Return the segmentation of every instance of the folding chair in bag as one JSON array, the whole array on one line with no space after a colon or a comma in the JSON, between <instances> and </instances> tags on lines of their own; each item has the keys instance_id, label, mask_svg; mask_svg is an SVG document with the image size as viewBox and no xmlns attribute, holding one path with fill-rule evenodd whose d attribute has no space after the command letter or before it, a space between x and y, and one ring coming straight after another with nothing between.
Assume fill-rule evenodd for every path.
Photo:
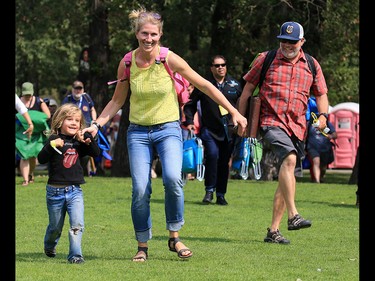
<instances>
[{"instance_id":1,"label":"folding chair in bag","mask_svg":"<svg viewBox=\"0 0 375 281\"><path fill-rule=\"evenodd\" d=\"M193 131L189 131L188 139L183 142L183 161L182 170L184 182L186 179L186 174L191 173L195 173L198 180L201 181L204 179L205 169L203 162L203 156L204 158L202 140L198 137L197 137Z\"/></svg>"},{"instance_id":2,"label":"folding chair in bag","mask_svg":"<svg viewBox=\"0 0 375 281\"><path fill-rule=\"evenodd\" d=\"M234 172L239 175L242 179L246 180L248 178L249 174L249 166L251 154L249 138L240 137L236 137L234 148L232 156L232 160L231 171Z\"/></svg>"},{"instance_id":3,"label":"folding chair in bag","mask_svg":"<svg viewBox=\"0 0 375 281\"><path fill-rule=\"evenodd\" d=\"M260 110L261 102L259 96L252 96L249 98L248 111L248 129L247 133L250 145L251 155L251 161L254 173L255 179L258 180L260 179L262 174L261 171L261 163L263 147L261 143L257 139L259 123Z\"/></svg>"}]
</instances>

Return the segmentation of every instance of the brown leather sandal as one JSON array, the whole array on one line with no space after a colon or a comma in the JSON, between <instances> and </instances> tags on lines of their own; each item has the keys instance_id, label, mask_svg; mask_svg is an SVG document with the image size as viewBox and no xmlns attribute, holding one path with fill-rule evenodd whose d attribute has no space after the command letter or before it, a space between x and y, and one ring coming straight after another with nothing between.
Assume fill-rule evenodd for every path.
<instances>
[{"instance_id":1,"label":"brown leather sandal","mask_svg":"<svg viewBox=\"0 0 375 281\"><path fill-rule=\"evenodd\" d=\"M175 238L169 238L168 242L168 246L170 251L175 252L177 252L177 253L179 258L183 258L184 259L189 258L193 255L192 251L188 248L184 248L179 250L178 253L176 249L176 244L179 242L183 243L182 242L179 238L179 237ZM189 252L189 254L185 255L182 254L186 252Z\"/></svg>"},{"instance_id":2,"label":"brown leather sandal","mask_svg":"<svg viewBox=\"0 0 375 281\"><path fill-rule=\"evenodd\" d=\"M134 257L132 259L133 262L145 262L147 260L148 256L148 247L138 247L138 251Z\"/></svg>"}]
</instances>

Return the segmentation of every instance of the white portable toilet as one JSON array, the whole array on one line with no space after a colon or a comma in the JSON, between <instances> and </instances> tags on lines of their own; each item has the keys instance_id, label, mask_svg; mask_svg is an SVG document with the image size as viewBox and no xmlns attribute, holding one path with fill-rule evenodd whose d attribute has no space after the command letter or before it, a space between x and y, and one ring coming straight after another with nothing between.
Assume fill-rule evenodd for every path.
<instances>
[{"instance_id":1,"label":"white portable toilet","mask_svg":"<svg viewBox=\"0 0 375 281\"><path fill-rule=\"evenodd\" d=\"M337 146L334 150L334 161L329 166L329 168L341 168L352 169L354 165L357 151L357 147L359 146L359 104L351 102L344 102L336 105L332 107L329 113L329 120L334 126L337 133L337 137L336 142Z\"/></svg>"}]
</instances>

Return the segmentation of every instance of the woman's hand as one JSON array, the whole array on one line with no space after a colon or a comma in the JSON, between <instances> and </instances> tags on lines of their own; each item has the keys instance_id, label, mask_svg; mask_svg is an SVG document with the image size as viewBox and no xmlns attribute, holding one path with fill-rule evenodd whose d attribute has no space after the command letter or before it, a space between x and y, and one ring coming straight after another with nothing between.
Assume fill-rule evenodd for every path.
<instances>
[{"instance_id":1,"label":"woman's hand","mask_svg":"<svg viewBox=\"0 0 375 281\"><path fill-rule=\"evenodd\" d=\"M33 124L29 124L29 126L27 130L23 132L23 134L27 134L29 139L31 138L33 132L34 126Z\"/></svg>"},{"instance_id":2,"label":"woman's hand","mask_svg":"<svg viewBox=\"0 0 375 281\"><path fill-rule=\"evenodd\" d=\"M92 124L91 126L86 128L82 130L82 133L85 134L86 132L90 133L94 138L98 132L99 128L95 125Z\"/></svg>"},{"instance_id":3,"label":"woman's hand","mask_svg":"<svg viewBox=\"0 0 375 281\"><path fill-rule=\"evenodd\" d=\"M240 137L241 136L245 137L247 125L247 119L243 116L237 111L236 113L232 115L233 125L234 125L234 129L237 128L237 133Z\"/></svg>"}]
</instances>

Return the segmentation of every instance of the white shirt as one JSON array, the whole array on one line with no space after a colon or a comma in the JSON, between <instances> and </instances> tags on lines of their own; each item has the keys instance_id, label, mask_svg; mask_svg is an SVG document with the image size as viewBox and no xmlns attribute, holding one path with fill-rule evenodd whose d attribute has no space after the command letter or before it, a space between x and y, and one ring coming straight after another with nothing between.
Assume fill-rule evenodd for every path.
<instances>
[{"instance_id":1,"label":"white shirt","mask_svg":"<svg viewBox=\"0 0 375 281\"><path fill-rule=\"evenodd\" d=\"M22 115L29 110L27 108L26 106L20 99L17 95L16 93L15 95L15 107L19 114L20 113Z\"/></svg>"}]
</instances>

